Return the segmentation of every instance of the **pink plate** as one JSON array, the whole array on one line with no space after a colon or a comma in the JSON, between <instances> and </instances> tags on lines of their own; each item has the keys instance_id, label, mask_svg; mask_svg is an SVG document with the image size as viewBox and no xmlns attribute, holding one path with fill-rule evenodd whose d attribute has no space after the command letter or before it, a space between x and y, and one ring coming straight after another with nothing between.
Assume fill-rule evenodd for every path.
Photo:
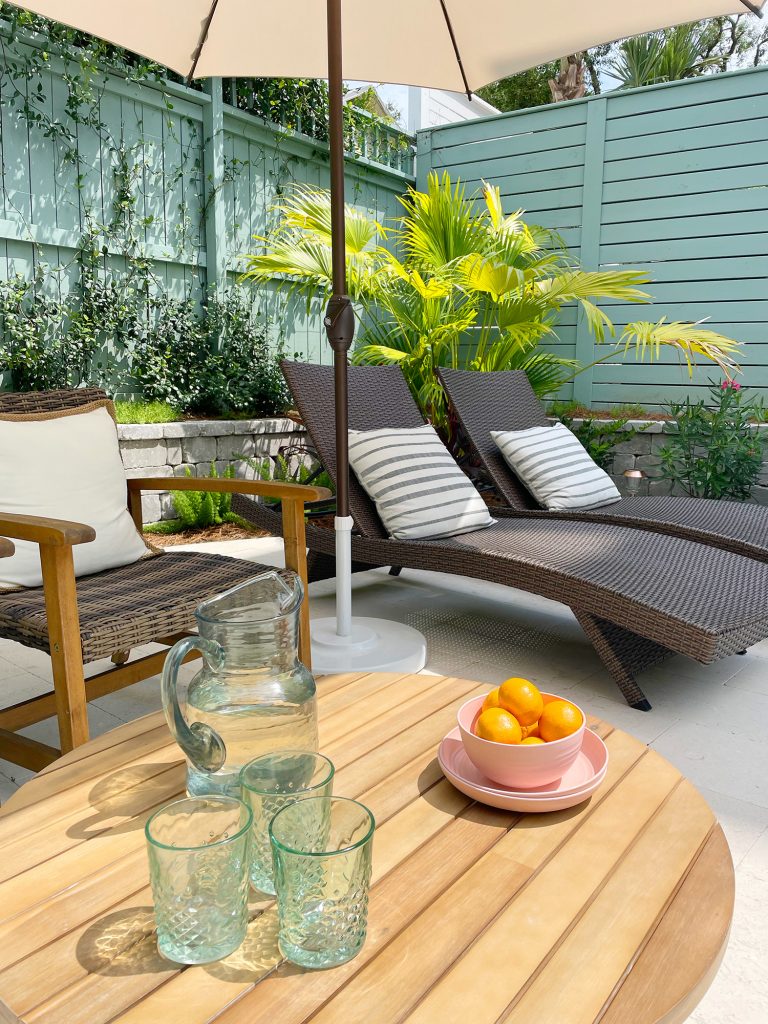
<instances>
[{"instance_id":1,"label":"pink plate","mask_svg":"<svg viewBox=\"0 0 768 1024\"><path fill-rule=\"evenodd\" d=\"M561 779L542 787L525 790L514 790L500 786L483 776L468 758L463 745L458 726L445 735L438 752L439 764L446 778L461 792L480 802L497 808L526 813L544 812L560 810L583 802L596 790L605 777L608 761L608 751L600 737L588 729L584 732L584 742L578 757Z\"/></svg>"}]
</instances>

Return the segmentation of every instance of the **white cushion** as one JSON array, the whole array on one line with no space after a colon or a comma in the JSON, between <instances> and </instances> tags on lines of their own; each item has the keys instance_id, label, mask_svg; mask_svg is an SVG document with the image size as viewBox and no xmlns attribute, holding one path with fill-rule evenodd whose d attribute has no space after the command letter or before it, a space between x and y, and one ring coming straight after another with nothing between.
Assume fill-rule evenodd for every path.
<instances>
[{"instance_id":1,"label":"white cushion","mask_svg":"<svg viewBox=\"0 0 768 1024\"><path fill-rule=\"evenodd\" d=\"M424 425L416 428L361 431L351 430L349 434L349 461L362 486L374 501L385 528L392 537L399 539L418 539L446 537L481 529L494 524L487 506L472 483L457 465L432 426Z\"/></svg>"},{"instance_id":2,"label":"white cushion","mask_svg":"<svg viewBox=\"0 0 768 1024\"><path fill-rule=\"evenodd\" d=\"M620 493L608 475L594 462L576 436L560 422L553 425L514 431L491 431L491 436L509 465L539 503L551 511L597 508L620 500Z\"/></svg>"},{"instance_id":3,"label":"white cushion","mask_svg":"<svg viewBox=\"0 0 768 1024\"><path fill-rule=\"evenodd\" d=\"M93 527L96 533L95 541L73 546L75 574L85 575L134 562L148 554L149 549L139 534L127 509L126 479L119 448L116 427L105 401L70 410L33 417L0 414L0 512L33 515L77 522ZM42 578L38 544L15 540L15 555L0 560L0 589L41 586Z\"/></svg>"}]
</instances>

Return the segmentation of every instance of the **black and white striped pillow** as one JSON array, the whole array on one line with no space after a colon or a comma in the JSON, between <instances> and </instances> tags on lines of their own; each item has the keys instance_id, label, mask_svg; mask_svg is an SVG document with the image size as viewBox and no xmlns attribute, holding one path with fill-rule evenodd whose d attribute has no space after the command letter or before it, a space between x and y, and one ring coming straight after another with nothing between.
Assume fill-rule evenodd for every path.
<instances>
[{"instance_id":1,"label":"black and white striped pillow","mask_svg":"<svg viewBox=\"0 0 768 1024\"><path fill-rule=\"evenodd\" d=\"M447 537L484 528L494 523L487 506L472 483L457 465L431 425L402 429L388 428L366 431L349 430L349 462L362 486L374 501L383 524L390 535L398 539L421 539Z\"/></svg>"},{"instance_id":2,"label":"black and white striped pillow","mask_svg":"<svg viewBox=\"0 0 768 1024\"><path fill-rule=\"evenodd\" d=\"M610 478L592 459L575 435L560 422L551 426L537 427L515 431L491 431L491 435L506 461L540 504L553 511L597 508L620 500L620 493Z\"/></svg>"}]
</instances>

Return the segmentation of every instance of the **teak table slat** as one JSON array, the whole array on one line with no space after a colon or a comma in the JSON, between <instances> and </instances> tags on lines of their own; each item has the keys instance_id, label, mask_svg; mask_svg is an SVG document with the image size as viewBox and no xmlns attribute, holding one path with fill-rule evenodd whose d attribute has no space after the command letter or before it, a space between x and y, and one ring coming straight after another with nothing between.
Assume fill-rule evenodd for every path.
<instances>
[{"instance_id":1,"label":"teak table slat","mask_svg":"<svg viewBox=\"0 0 768 1024\"><path fill-rule=\"evenodd\" d=\"M69 753L26 784L5 804L0 817L0 1019L3 1024L337 1024L350 1021L373 1024L675 1024L685 1020L714 977L727 941L734 896L733 868L726 840L704 798L668 762L630 736L594 719L590 723L611 751L607 779L589 801L568 811L526 816L490 809L463 796L442 777L435 754L462 701L489 688L460 678L369 674L324 677L319 683L321 748L337 765L334 791L370 805L377 819L368 939L359 957L337 969L310 973L284 962L278 949L276 912L272 900L252 901L248 937L239 951L217 964L182 969L157 954L142 825L157 807L182 794L186 777L182 759L159 713L130 723Z\"/></svg>"}]
</instances>

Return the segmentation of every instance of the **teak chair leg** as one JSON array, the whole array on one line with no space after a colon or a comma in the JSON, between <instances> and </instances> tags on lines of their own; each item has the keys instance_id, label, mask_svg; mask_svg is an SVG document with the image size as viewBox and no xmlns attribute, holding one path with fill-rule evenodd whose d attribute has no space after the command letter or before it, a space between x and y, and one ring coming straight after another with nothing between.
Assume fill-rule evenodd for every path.
<instances>
[{"instance_id":1,"label":"teak chair leg","mask_svg":"<svg viewBox=\"0 0 768 1024\"><path fill-rule=\"evenodd\" d=\"M59 727L61 750L65 753L86 742L89 737L86 695L72 548L68 546L41 545L40 550L56 706Z\"/></svg>"},{"instance_id":2,"label":"teak chair leg","mask_svg":"<svg viewBox=\"0 0 768 1024\"><path fill-rule=\"evenodd\" d=\"M304 583L305 593L300 612L299 647L299 658L304 665L311 669L311 650L308 583L305 526L302 501L282 499L281 505L286 567L298 574Z\"/></svg>"}]
</instances>

